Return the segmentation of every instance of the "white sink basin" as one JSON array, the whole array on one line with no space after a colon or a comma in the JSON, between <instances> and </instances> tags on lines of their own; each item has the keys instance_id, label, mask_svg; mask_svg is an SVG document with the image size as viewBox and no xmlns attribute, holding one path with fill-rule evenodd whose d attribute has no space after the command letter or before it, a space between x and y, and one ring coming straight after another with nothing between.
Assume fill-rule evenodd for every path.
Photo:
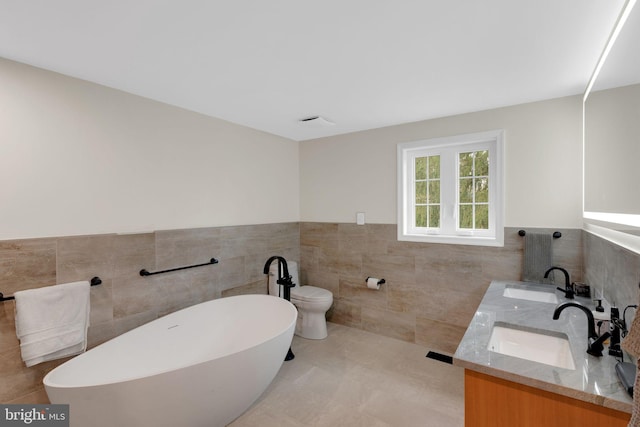
<instances>
[{"instance_id":1,"label":"white sink basin","mask_svg":"<svg viewBox=\"0 0 640 427\"><path fill-rule=\"evenodd\" d=\"M504 288L503 296L510 298L520 299L547 303L558 304L559 301L555 293L544 290L533 290L529 288L510 286Z\"/></svg>"},{"instance_id":2,"label":"white sink basin","mask_svg":"<svg viewBox=\"0 0 640 427\"><path fill-rule=\"evenodd\" d=\"M574 370L575 366L567 335L559 332L547 331L513 325L502 322L495 322L488 345L488 350L502 354L562 368Z\"/></svg>"}]
</instances>

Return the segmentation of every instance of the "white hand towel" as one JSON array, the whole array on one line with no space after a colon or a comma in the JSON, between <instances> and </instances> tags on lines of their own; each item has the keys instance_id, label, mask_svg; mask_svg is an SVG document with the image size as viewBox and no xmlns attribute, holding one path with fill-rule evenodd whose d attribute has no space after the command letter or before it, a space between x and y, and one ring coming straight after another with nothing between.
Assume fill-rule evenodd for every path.
<instances>
[{"instance_id":1,"label":"white hand towel","mask_svg":"<svg viewBox=\"0 0 640 427\"><path fill-rule=\"evenodd\" d=\"M87 336L90 308L89 295L90 285L88 281L83 281L15 292L16 314L16 333L21 342L20 346L22 357L27 367L46 361L78 354L86 350Z\"/></svg>"}]
</instances>

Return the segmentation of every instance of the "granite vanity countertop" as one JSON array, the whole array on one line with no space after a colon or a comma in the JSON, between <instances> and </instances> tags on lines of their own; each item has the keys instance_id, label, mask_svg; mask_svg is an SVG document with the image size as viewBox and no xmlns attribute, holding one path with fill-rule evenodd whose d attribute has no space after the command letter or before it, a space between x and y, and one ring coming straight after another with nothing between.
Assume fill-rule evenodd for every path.
<instances>
[{"instance_id":1,"label":"granite vanity countertop","mask_svg":"<svg viewBox=\"0 0 640 427\"><path fill-rule=\"evenodd\" d=\"M507 380L621 411L631 413L632 400L619 381L615 371L616 358L608 354L608 344L606 344L602 357L595 357L587 354L587 317L583 311L574 307L568 307L563 310L558 320L551 319L557 304L503 297L504 287L532 287L556 293L560 303L571 301L577 302L590 309L594 309L594 303L588 298L577 297L573 300L567 300L562 292L555 290L555 286L515 281L493 281L486 292L455 353L453 360L454 365ZM492 352L487 347L494 323L498 321L515 325L565 333L568 337L575 365L575 370L566 369Z\"/></svg>"}]
</instances>

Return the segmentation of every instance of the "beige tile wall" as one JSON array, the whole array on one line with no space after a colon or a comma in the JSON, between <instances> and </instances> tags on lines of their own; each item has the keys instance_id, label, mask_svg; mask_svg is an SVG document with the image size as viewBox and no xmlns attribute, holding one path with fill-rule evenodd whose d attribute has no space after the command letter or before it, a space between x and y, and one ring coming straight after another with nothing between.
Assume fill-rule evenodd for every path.
<instances>
[{"instance_id":1,"label":"beige tile wall","mask_svg":"<svg viewBox=\"0 0 640 427\"><path fill-rule=\"evenodd\" d=\"M334 292L334 305L328 314L331 321L411 342L415 342L446 353L453 353L487 286L493 278L519 280L521 275L522 241L515 228L507 230L505 248L498 248L397 242L396 226L392 224L359 226L339 223L286 223L277 224L162 231L141 234L80 236L12 241L0 241L0 290L9 296L18 290L101 277L103 284L91 289L91 326L88 334L91 347L162 315L199 302L228 295L266 292L266 280L262 270L267 257L278 254L301 263L301 283L323 287ZM51 361L26 369L20 358L19 343L15 335L13 302L0 303L0 403L41 403L47 401L42 385L44 375L63 361ZM574 280L581 280L582 230L561 230L564 237L554 242L556 264L568 268ZM206 262L212 257L219 259L219 264L149 277L138 276L141 268L151 271ZM363 282L367 276L386 278L387 283L378 291L370 291Z\"/></svg>"},{"instance_id":2,"label":"beige tile wall","mask_svg":"<svg viewBox=\"0 0 640 427\"><path fill-rule=\"evenodd\" d=\"M161 231L152 233L120 235L116 234L9 241L0 241L0 292L10 295L20 290L100 277L104 284L91 288L91 325L89 331L89 347L94 346L124 332L163 315L199 302L234 294L266 292L266 277L261 273L265 262L271 255L282 255L289 259L299 260L299 223L294 223ZM19 344L15 334L14 302L0 302L0 403L47 403L41 380L46 373L65 360L53 361L26 368L21 360ZM213 256L219 260L219 264L142 278L138 273L143 268L152 271L208 262Z\"/></svg>"},{"instance_id":3,"label":"beige tile wall","mask_svg":"<svg viewBox=\"0 0 640 427\"><path fill-rule=\"evenodd\" d=\"M505 246L501 248L457 245L432 244L397 241L396 224L358 226L354 224L305 222L300 224L301 260L301 282L331 290L334 295L334 305L327 315L331 321L411 342L422 344L441 352L453 354L492 279L520 280L522 275L523 239L517 233L519 228L508 228L505 233ZM563 237L554 241L554 263L569 270L573 280L580 280L582 268L582 230L562 229ZM368 276L385 278L386 282L379 291L368 290L364 282ZM536 229L530 231L543 231L551 233L556 229Z\"/></svg>"}]
</instances>

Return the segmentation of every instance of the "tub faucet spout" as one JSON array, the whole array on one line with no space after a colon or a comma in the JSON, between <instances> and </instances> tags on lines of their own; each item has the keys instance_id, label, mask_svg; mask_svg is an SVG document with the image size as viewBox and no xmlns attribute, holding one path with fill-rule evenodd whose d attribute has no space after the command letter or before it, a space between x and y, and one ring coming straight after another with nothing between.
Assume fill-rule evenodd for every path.
<instances>
[{"instance_id":1,"label":"tub faucet spout","mask_svg":"<svg viewBox=\"0 0 640 427\"><path fill-rule=\"evenodd\" d=\"M281 256L271 256L266 262L263 271L264 274L268 274L270 266L274 260L278 260L279 266L282 269L285 276L288 276L288 268L287 263L285 258Z\"/></svg>"},{"instance_id":2,"label":"tub faucet spout","mask_svg":"<svg viewBox=\"0 0 640 427\"><path fill-rule=\"evenodd\" d=\"M595 331L594 317L590 309L576 302L566 302L557 306L553 314L553 319L558 320L561 312L568 307L575 307L580 309L587 315L588 329L588 340L587 353L597 357L601 357L604 346L603 344L606 339L610 337L610 333L606 332L599 337Z\"/></svg>"}]
</instances>

